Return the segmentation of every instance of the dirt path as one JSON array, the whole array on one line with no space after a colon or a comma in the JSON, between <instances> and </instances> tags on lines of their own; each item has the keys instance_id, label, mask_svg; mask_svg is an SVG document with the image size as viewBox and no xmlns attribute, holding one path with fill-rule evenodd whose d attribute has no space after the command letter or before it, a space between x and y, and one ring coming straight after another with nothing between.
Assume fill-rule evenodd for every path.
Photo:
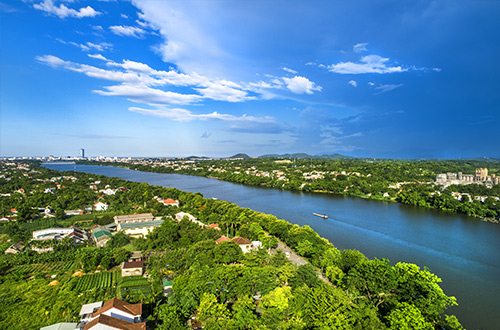
<instances>
[{"instance_id":1,"label":"dirt path","mask_svg":"<svg viewBox=\"0 0 500 330\"><path fill-rule=\"evenodd\" d=\"M287 257L292 263L293 264L298 266L307 264L309 263L307 260L300 256L282 242L278 240L278 245L276 249L274 250L280 250L284 252ZM332 283L325 277L323 275L319 269L316 269L316 270L318 277L326 283L330 285L332 285Z\"/></svg>"}]
</instances>

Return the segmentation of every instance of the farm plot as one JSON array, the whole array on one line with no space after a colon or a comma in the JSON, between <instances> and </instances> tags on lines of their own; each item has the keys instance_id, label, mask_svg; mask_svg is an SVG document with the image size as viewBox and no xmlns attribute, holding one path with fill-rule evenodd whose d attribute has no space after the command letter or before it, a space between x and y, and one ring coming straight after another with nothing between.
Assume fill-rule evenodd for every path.
<instances>
[{"instance_id":1,"label":"farm plot","mask_svg":"<svg viewBox=\"0 0 500 330\"><path fill-rule=\"evenodd\" d=\"M121 296L125 298L129 298L133 299L140 298L143 296L146 297L152 294L151 283L146 278L140 277L130 277L128 278L123 278L120 287L120 292Z\"/></svg>"},{"instance_id":2,"label":"farm plot","mask_svg":"<svg viewBox=\"0 0 500 330\"><path fill-rule=\"evenodd\" d=\"M105 289L112 288L117 284L115 283L113 273L109 272L103 272L90 275L86 275L76 278L75 278L77 282L74 288L77 291L82 292L95 289Z\"/></svg>"}]
</instances>

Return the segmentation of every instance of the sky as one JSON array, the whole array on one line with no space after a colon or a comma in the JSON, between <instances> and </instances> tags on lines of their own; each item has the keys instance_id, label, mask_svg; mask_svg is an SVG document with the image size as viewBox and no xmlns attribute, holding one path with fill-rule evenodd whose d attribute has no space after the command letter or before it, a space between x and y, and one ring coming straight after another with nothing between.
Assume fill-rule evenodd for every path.
<instances>
[{"instance_id":1,"label":"sky","mask_svg":"<svg viewBox=\"0 0 500 330\"><path fill-rule=\"evenodd\" d=\"M437 1L381 0L338 1L258 0L191 0L177 1L141 0L122 1L0 0L0 156L77 156L83 147L87 156L177 157L196 156L227 157L240 152L256 157L264 154L305 153L316 155L337 153L359 157L390 158L466 158L479 157L500 158L500 38L500 2L496 0L441 0Z\"/></svg>"}]
</instances>

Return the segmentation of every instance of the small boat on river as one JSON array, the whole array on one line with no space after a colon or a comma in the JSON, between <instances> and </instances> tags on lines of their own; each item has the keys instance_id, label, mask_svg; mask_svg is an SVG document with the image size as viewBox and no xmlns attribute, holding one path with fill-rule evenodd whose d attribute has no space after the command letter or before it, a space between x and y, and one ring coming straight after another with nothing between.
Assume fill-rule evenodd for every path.
<instances>
[{"instance_id":1,"label":"small boat on river","mask_svg":"<svg viewBox=\"0 0 500 330\"><path fill-rule=\"evenodd\" d=\"M315 213L313 213L313 215L326 219L328 218L328 215L321 214Z\"/></svg>"}]
</instances>

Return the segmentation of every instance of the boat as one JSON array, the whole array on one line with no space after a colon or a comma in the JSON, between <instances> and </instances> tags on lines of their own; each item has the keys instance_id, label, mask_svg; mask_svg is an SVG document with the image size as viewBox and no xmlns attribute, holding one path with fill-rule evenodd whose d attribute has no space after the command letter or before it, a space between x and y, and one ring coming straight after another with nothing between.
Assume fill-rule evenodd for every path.
<instances>
[{"instance_id":1,"label":"boat","mask_svg":"<svg viewBox=\"0 0 500 330\"><path fill-rule=\"evenodd\" d=\"M313 215L326 219L328 218L328 215L321 214L315 213L313 213Z\"/></svg>"}]
</instances>

